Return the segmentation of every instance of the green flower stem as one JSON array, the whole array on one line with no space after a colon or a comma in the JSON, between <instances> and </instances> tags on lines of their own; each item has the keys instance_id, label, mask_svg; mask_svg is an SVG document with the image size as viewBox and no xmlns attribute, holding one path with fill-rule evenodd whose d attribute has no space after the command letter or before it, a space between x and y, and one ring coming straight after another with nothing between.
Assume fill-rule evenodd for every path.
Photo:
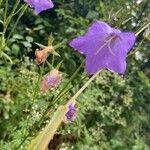
<instances>
[{"instance_id":1,"label":"green flower stem","mask_svg":"<svg viewBox=\"0 0 150 150\"><path fill-rule=\"evenodd\" d=\"M69 101L67 105L71 103L70 102L74 101L74 99L75 101L77 97L86 89L89 85L99 74L102 70L99 71L92 76L80 89Z\"/></svg>"},{"instance_id":2,"label":"green flower stem","mask_svg":"<svg viewBox=\"0 0 150 150\"><path fill-rule=\"evenodd\" d=\"M1 9L2 0L0 0L0 7Z\"/></svg>"},{"instance_id":3,"label":"green flower stem","mask_svg":"<svg viewBox=\"0 0 150 150\"><path fill-rule=\"evenodd\" d=\"M3 22L5 23L6 21L8 8L8 0L5 0L5 7L4 14L4 18Z\"/></svg>"},{"instance_id":4,"label":"green flower stem","mask_svg":"<svg viewBox=\"0 0 150 150\"><path fill-rule=\"evenodd\" d=\"M74 86L69 89L66 89L54 100L53 105L57 103L58 100L66 94L72 89L74 88ZM87 76L82 79L79 81L83 81L86 77L87 79Z\"/></svg>"},{"instance_id":5,"label":"green flower stem","mask_svg":"<svg viewBox=\"0 0 150 150\"><path fill-rule=\"evenodd\" d=\"M22 17L28 6L27 4L24 4L21 11L20 12L20 13L12 29L11 30L11 31L8 36L6 42L6 44L13 33L21 17Z\"/></svg>"},{"instance_id":6,"label":"green flower stem","mask_svg":"<svg viewBox=\"0 0 150 150\"><path fill-rule=\"evenodd\" d=\"M13 62L9 56L5 53L2 51L1 56L2 56L10 61L11 64L13 64Z\"/></svg>"},{"instance_id":7,"label":"green flower stem","mask_svg":"<svg viewBox=\"0 0 150 150\"><path fill-rule=\"evenodd\" d=\"M16 12L14 12L13 16L15 16L17 14L23 9L24 5L28 5L26 4L22 5Z\"/></svg>"},{"instance_id":8,"label":"green flower stem","mask_svg":"<svg viewBox=\"0 0 150 150\"><path fill-rule=\"evenodd\" d=\"M66 89L70 83L77 75L83 66L84 64L84 60L75 72L71 77L67 83L65 84L63 88L55 98L53 102L56 103L60 96Z\"/></svg>"},{"instance_id":9,"label":"green flower stem","mask_svg":"<svg viewBox=\"0 0 150 150\"><path fill-rule=\"evenodd\" d=\"M147 28L150 24L150 22L147 23L134 34L137 36Z\"/></svg>"},{"instance_id":10,"label":"green flower stem","mask_svg":"<svg viewBox=\"0 0 150 150\"><path fill-rule=\"evenodd\" d=\"M41 67L40 65L40 73L38 77L38 79L35 85L32 96L31 107L33 105L38 93L39 85L39 83L42 77L42 75L44 68L45 63L43 63ZM30 119L32 115L30 112L30 115L27 120L27 127L29 123L29 119ZM26 129L25 138L28 133L26 132L28 132L28 128Z\"/></svg>"},{"instance_id":11,"label":"green flower stem","mask_svg":"<svg viewBox=\"0 0 150 150\"><path fill-rule=\"evenodd\" d=\"M55 57L56 56L52 55L52 62L51 63L53 67L54 65Z\"/></svg>"},{"instance_id":12,"label":"green flower stem","mask_svg":"<svg viewBox=\"0 0 150 150\"><path fill-rule=\"evenodd\" d=\"M56 111L50 121L42 131L38 133L38 135L33 139L29 145L28 145L26 150L46 150L47 147L49 143L49 141L51 141L55 133L61 124L62 121L67 111L67 107L65 106L60 106Z\"/></svg>"},{"instance_id":13,"label":"green flower stem","mask_svg":"<svg viewBox=\"0 0 150 150\"><path fill-rule=\"evenodd\" d=\"M17 0L8 18L5 20L4 25L3 33L3 37L5 37L5 34L9 24L18 6L20 2L20 0Z\"/></svg>"}]
</instances>

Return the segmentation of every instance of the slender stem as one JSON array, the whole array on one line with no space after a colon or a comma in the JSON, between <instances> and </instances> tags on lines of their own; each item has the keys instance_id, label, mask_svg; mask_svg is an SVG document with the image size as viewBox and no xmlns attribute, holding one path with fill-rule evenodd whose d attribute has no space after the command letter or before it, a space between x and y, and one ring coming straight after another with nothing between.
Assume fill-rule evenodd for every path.
<instances>
[{"instance_id":1,"label":"slender stem","mask_svg":"<svg viewBox=\"0 0 150 150\"><path fill-rule=\"evenodd\" d=\"M149 0L146 0L145 4L144 5L142 9L141 7L141 12L139 14L137 19L136 20L136 25L133 29L133 30L139 25L138 22L140 20L142 20L143 14L142 16L143 12L147 12L146 11L149 7L148 8Z\"/></svg>"},{"instance_id":2,"label":"slender stem","mask_svg":"<svg viewBox=\"0 0 150 150\"><path fill-rule=\"evenodd\" d=\"M27 4L24 4L24 6L21 11L14 25L13 26L13 27L7 38L6 42L6 44L13 33L21 17L22 17L28 6Z\"/></svg>"},{"instance_id":3,"label":"slender stem","mask_svg":"<svg viewBox=\"0 0 150 150\"><path fill-rule=\"evenodd\" d=\"M20 2L20 0L17 0L9 16L4 23L3 36L4 37L9 24L18 6Z\"/></svg>"},{"instance_id":4,"label":"slender stem","mask_svg":"<svg viewBox=\"0 0 150 150\"><path fill-rule=\"evenodd\" d=\"M143 31L150 25L150 22L148 22L148 23L144 25L141 29L138 29L140 30L136 32L135 35L137 36Z\"/></svg>"},{"instance_id":5,"label":"slender stem","mask_svg":"<svg viewBox=\"0 0 150 150\"><path fill-rule=\"evenodd\" d=\"M25 4L23 5L15 12L14 12L13 16L14 16L20 12L23 8Z\"/></svg>"},{"instance_id":6,"label":"slender stem","mask_svg":"<svg viewBox=\"0 0 150 150\"><path fill-rule=\"evenodd\" d=\"M70 83L76 76L82 67L84 63L84 60L81 64L71 77L69 81L65 84L63 88L55 98L54 101L55 104L59 98L59 97L61 94L62 93L63 93L66 88L67 88Z\"/></svg>"},{"instance_id":7,"label":"slender stem","mask_svg":"<svg viewBox=\"0 0 150 150\"><path fill-rule=\"evenodd\" d=\"M0 7L1 9L2 0L0 0Z\"/></svg>"},{"instance_id":8,"label":"slender stem","mask_svg":"<svg viewBox=\"0 0 150 150\"><path fill-rule=\"evenodd\" d=\"M12 65L13 63L13 62L9 56L5 53L2 51L2 56L9 60Z\"/></svg>"},{"instance_id":9,"label":"slender stem","mask_svg":"<svg viewBox=\"0 0 150 150\"><path fill-rule=\"evenodd\" d=\"M8 0L6 0L5 3L4 18L3 22L5 23L6 21L8 8Z\"/></svg>"},{"instance_id":10,"label":"slender stem","mask_svg":"<svg viewBox=\"0 0 150 150\"><path fill-rule=\"evenodd\" d=\"M53 67L54 65L54 63L55 57L56 56L52 55L52 62L51 63Z\"/></svg>"},{"instance_id":11,"label":"slender stem","mask_svg":"<svg viewBox=\"0 0 150 150\"><path fill-rule=\"evenodd\" d=\"M99 71L92 76L79 90L70 100L70 102L73 101L85 90L89 85L99 74L102 70ZM70 104L69 102L68 104Z\"/></svg>"}]
</instances>

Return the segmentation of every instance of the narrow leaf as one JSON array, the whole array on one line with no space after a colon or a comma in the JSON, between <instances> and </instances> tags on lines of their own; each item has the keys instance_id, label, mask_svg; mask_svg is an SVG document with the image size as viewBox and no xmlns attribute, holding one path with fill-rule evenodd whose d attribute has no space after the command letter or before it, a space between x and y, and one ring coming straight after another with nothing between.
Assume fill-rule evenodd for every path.
<instances>
[{"instance_id":1,"label":"narrow leaf","mask_svg":"<svg viewBox=\"0 0 150 150\"><path fill-rule=\"evenodd\" d=\"M47 47L39 43L35 42L33 42L41 48L45 48Z\"/></svg>"},{"instance_id":2,"label":"narrow leaf","mask_svg":"<svg viewBox=\"0 0 150 150\"><path fill-rule=\"evenodd\" d=\"M32 143L28 146L27 150L45 150L48 145L50 141L53 137L56 131L63 120L67 110L67 107L65 106L60 106L55 113L50 122L44 129L45 130L41 131L37 137L30 142Z\"/></svg>"}]
</instances>

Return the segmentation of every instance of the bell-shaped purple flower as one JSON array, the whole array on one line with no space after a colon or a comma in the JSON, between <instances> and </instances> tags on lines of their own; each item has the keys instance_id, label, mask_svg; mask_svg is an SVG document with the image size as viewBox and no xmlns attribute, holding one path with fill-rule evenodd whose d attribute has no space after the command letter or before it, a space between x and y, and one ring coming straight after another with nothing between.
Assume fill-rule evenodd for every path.
<instances>
[{"instance_id":1,"label":"bell-shaped purple flower","mask_svg":"<svg viewBox=\"0 0 150 150\"><path fill-rule=\"evenodd\" d=\"M65 120L68 121L74 121L76 117L77 109L75 105L75 103L74 105L73 103L68 106L68 111L65 116L66 117Z\"/></svg>"},{"instance_id":2,"label":"bell-shaped purple flower","mask_svg":"<svg viewBox=\"0 0 150 150\"><path fill-rule=\"evenodd\" d=\"M131 32L122 32L118 29L112 28L107 24L105 22L99 21L95 21L89 28L87 33L83 36L74 39L70 42L70 46L77 50L81 53L85 55L86 59L86 64L85 68L88 74L93 74L102 69L106 68L113 72L124 74L124 73L126 69L126 58L127 54L131 49L133 46L135 42L136 38L135 34Z\"/></svg>"},{"instance_id":3,"label":"bell-shaped purple flower","mask_svg":"<svg viewBox=\"0 0 150 150\"><path fill-rule=\"evenodd\" d=\"M35 9L36 14L38 14L43 11L54 7L54 5L52 1L50 0L23 0L26 2L30 5L30 7Z\"/></svg>"}]
</instances>

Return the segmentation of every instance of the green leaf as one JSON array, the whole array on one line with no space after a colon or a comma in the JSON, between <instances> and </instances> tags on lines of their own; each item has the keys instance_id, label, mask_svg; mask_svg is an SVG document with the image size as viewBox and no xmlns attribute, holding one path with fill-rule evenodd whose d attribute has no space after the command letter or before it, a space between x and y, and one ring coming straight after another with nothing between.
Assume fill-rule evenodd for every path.
<instances>
[{"instance_id":1,"label":"green leaf","mask_svg":"<svg viewBox=\"0 0 150 150\"><path fill-rule=\"evenodd\" d=\"M3 24L3 22L4 21L0 20L0 23Z\"/></svg>"},{"instance_id":2,"label":"green leaf","mask_svg":"<svg viewBox=\"0 0 150 150\"><path fill-rule=\"evenodd\" d=\"M45 48L47 47L39 43L35 42L33 42L41 48Z\"/></svg>"},{"instance_id":3,"label":"green leaf","mask_svg":"<svg viewBox=\"0 0 150 150\"><path fill-rule=\"evenodd\" d=\"M10 61L11 64L13 64L13 61L11 59L6 53L2 52L2 56Z\"/></svg>"},{"instance_id":4,"label":"green leaf","mask_svg":"<svg viewBox=\"0 0 150 150\"><path fill-rule=\"evenodd\" d=\"M32 41L33 43L33 38L29 36L26 36L26 40L31 43Z\"/></svg>"},{"instance_id":5,"label":"green leaf","mask_svg":"<svg viewBox=\"0 0 150 150\"><path fill-rule=\"evenodd\" d=\"M52 54L56 56L59 56L60 57L59 53L58 53L55 51L53 51Z\"/></svg>"},{"instance_id":6,"label":"green leaf","mask_svg":"<svg viewBox=\"0 0 150 150\"><path fill-rule=\"evenodd\" d=\"M20 40L24 39L22 35L16 34L14 34L12 38L12 39L16 39Z\"/></svg>"}]
</instances>

